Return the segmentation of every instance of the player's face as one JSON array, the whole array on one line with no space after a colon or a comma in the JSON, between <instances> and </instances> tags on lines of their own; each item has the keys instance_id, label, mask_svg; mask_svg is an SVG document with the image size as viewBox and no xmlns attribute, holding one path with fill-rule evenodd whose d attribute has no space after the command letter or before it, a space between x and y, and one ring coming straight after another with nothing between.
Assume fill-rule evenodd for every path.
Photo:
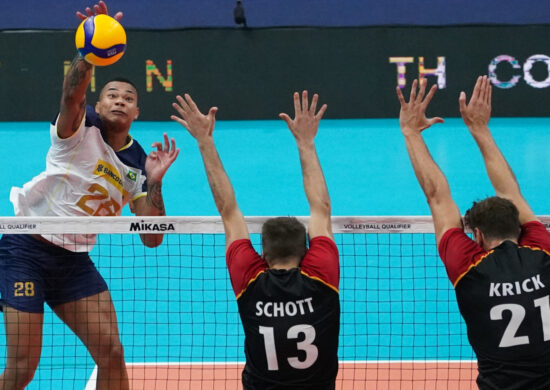
<instances>
[{"instance_id":1,"label":"player's face","mask_svg":"<svg viewBox=\"0 0 550 390\"><path fill-rule=\"evenodd\" d=\"M125 82L113 81L106 84L101 93L95 108L102 121L120 128L129 128L130 124L139 116L139 109L137 105L137 92L133 86Z\"/></svg>"}]
</instances>

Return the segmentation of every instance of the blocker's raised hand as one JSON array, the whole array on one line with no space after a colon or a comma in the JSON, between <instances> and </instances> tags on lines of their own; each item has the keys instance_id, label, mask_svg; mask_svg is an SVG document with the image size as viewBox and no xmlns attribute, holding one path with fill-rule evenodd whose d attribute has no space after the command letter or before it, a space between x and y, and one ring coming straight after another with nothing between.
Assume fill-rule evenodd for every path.
<instances>
[{"instance_id":1,"label":"blocker's raised hand","mask_svg":"<svg viewBox=\"0 0 550 390\"><path fill-rule=\"evenodd\" d=\"M175 140L172 138L170 142L166 133L163 134L164 141L164 145L160 142L153 142L152 147L157 149L153 151L147 156L145 167L148 181L151 182L161 181L168 168L169 168L176 159L179 153L179 149L176 147Z\"/></svg>"},{"instance_id":2,"label":"blocker's raised hand","mask_svg":"<svg viewBox=\"0 0 550 390\"><path fill-rule=\"evenodd\" d=\"M312 142L317 133L319 123L323 116L327 108L326 103L316 112L318 100L318 95L314 93L310 106L308 98L308 91L304 90L300 102L300 96L298 92L295 92L293 96L294 102L295 118L291 119L288 114L282 113L278 116L285 121L288 127L298 143L303 142Z\"/></svg>"},{"instance_id":3,"label":"blocker's raised hand","mask_svg":"<svg viewBox=\"0 0 550 390\"><path fill-rule=\"evenodd\" d=\"M396 86L396 92L401 106L399 119L401 128L404 135L418 133L422 131L436 123L444 123L443 119L439 117L427 118L425 113L427 108L437 89L435 84L431 87L427 95L425 95L427 80L423 79L418 87L418 80L414 80L411 89L409 102L406 102L400 88Z\"/></svg>"},{"instance_id":4,"label":"blocker's raised hand","mask_svg":"<svg viewBox=\"0 0 550 390\"><path fill-rule=\"evenodd\" d=\"M216 118L215 115L218 110L218 107L211 107L207 115L202 114L189 94L184 94L184 97L178 95L176 96L177 102L172 104L173 107L181 116L173 115L172 114L171 119L179 123L188 130L191 135L199 142L200 142L212 137Z\"/></svg>"},{"instance_id":5,"label":"blocker's raised hand","mask_svg":"<svg viewBox=\"0 0 550 390\"><path fill-rule=\"evenodd\" d=\"M79 11L76 11L76 16L81 20L85 20L87 17L96 15L101 14L109 15L107 6L104 1L100 0L97 4L93 5L93 8L87 7L85 9L85 14ZM118 12L112 17L118 21L120 21L123 16L123 12Z\"/></svg>"},{"instance_id":6,"label":"blocker's raised hand","mask_svg":"<svg viewBox=\"0 0 550 390\"><path fill-rule=\"evenodd\" d=\"M466 104L466 93L462 91L459 97L459 102L460 112L464 122L468 128L472 131L482 128L487 128L491 114L492 89L490 81L487 76L479 76L474 87L470 101Z\"/></svg>"}]
</instances>

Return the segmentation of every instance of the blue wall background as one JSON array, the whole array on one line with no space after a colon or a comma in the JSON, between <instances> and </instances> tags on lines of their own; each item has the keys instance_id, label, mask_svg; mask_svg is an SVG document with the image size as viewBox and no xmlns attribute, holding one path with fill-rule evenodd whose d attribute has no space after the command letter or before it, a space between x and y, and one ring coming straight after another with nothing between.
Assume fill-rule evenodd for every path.
<instances>
[{"instance_id":1,"label":"blue wall background","mask_svg":"<svg viewBox=\"0 0 550 390\"><path fill-rule=\"evenodd\" d=\"M547 23L550 12L550 2L541 0L387 0L380 1L338 0L242 0L249 27L302 26L438 25L461 24L532 24ZM124 23L127 28L141 28L160 29L206 27L228 27L235 26L233 19L234 0L203 0L199 1L171 0L156 0L152 2L125 0L113 0L107 2L112 13L121 10L125 13ZM95 2L90 1L58 0L54 2L39 0L25 0L21 1L3 1L0 16L0 29L72 29L79 23L73 12Z\"/></svg>"}]
</instances>

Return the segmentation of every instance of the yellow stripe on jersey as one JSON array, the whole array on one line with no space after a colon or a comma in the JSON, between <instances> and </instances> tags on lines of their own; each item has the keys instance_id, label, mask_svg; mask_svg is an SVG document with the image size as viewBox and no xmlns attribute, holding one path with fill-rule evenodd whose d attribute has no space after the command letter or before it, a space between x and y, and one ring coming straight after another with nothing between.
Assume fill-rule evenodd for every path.
<instances>
[{"instance_id":1,"label":"yellow stripe on jersey","mask_svg":"<svg viewBox=\"0 0 550 390\"><path fill-rule=\"evenodd\" d=\"M459 276L453 285L455 288L457 284L466 273L468 273L471 268L478 265L481 261L489 255L495 251L491 250L480 258L477 262L469 266L467 270ZM520 248L526 248L530 249L534 251L541 251L545 253L550 256L550 252L542 248L524 245L518 246Z\"/></svg>"},{"instance_id":2,"label":"yellow stripe on jersey","mask_svg":"<svg viewBox=\"0 0 550 390\"><path fill-rule=\"evenodd\" d=\"M541 251L545 253L550 256L550 252L540 247L536 247L532 246L523 245L518 247L522 248L526 248L530 249L534 251Z\"/></svg>"},{"instance_id":3,"label":"yellow stripe on jersey","mask_svg":"<svg viewBox=\"0 0 550 390\"><path fill-rule=\"evenodd\" d=\"M257 279L261 274L265 272L265 270L260 270L256 275L256 276L249 280L246 287L236 296L237 301L247 289L249 285Z\"/></svg>"},{"instance_id":4,"label":"yellow stripe on jersey","mask_svg":"<svg viewBox=\"0 0 550 390\"><path fill-rule=\"evenodd\" d=\"M486 253L478 259L475 263L470 265L466 271L460 275L459 276L454 283L453 286L455 289L458 283L470 270L472 268L478 265L481 261L494 252L494 249Z\"/></svg>"},{"instance_id":5,"label":"yellow stripe on jersey","mask_svg":"<svg viewBox=\"0 0 550 390\"><path fill-rule=\"evenodd\" d=\"M332 289L336 292L339 293L339 290L334 286L326 282L320 278L318 277L312 276L308 274L303 271L301 271L301 273L311 279L317 280L318 281L322 283L328 287Z\"/></svg>"},{"instance_id":6,"label":"yellow stripe on jersey","mask_svg":"<svg viewBox=\"0 0 550 390\"><path fill-rule=\"evenodd\" d=\"M120 192L124 194L123 181L122 183L121 175L115 167L107 162L103 161L104 160L99 159L94 170L94 174L99 175L110 183Z\"/></svg>"},{"instance_id":7,"label":"yellow stripe on jersey","mask_svg":"<svg viewBox=\"0 0 550 390\"><path fill-rule=\"evenodd\" d=\"M128 140L129 140L127 144L122 147L122 148L117 151L118 152L122 151L129 148L133 143L133 139L129 134L128 136Z\"/></svg>"},{"instance_id":8,"label":"yellow stripe on jersey","mask_svg":"<svg viewBox=\"0 0 550 390\"><path fill-rule=\"evenodd\" d=\"M132 197L132 201L134 201L143 197L147 196L147 194L148 193L144 192L142 193L141 193L137 195L133 198Z\"/></svg>"}]
</instances>

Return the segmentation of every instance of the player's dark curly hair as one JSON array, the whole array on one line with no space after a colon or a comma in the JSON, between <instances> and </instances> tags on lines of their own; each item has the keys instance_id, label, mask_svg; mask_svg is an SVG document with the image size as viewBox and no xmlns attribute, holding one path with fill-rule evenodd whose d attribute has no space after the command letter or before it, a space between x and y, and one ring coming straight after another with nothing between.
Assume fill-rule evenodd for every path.
<instances>
[{"instance_id":1,"label":"player's dark curly hair","mask_svg":"<svg viewBox=\"0 0 550 390\"><path fill-rule=\"evenodd\" d=\"M480 201L475 201L470 209L466 213L464 217L466 225L472 229L478 228L484 235L487 239L501 239L512 238L516 239L520 236L521 228L519 218L519 212L515 205L510 201L501 197L493 196Z\"/></svg>"},{"instance_id":2,"label":"player's dark curly hair","mask_svg":"<svg viewBox=\"0 0 550 390\"><path fill-rule=\"evenodd\" d=\"M306 230L303 224L294 217L278 217L267 220L262 227L262 247L265 260L271 265L273 260L284 259L295 255L301 259L306 254Z\"/></svg>"}]
</instances>

